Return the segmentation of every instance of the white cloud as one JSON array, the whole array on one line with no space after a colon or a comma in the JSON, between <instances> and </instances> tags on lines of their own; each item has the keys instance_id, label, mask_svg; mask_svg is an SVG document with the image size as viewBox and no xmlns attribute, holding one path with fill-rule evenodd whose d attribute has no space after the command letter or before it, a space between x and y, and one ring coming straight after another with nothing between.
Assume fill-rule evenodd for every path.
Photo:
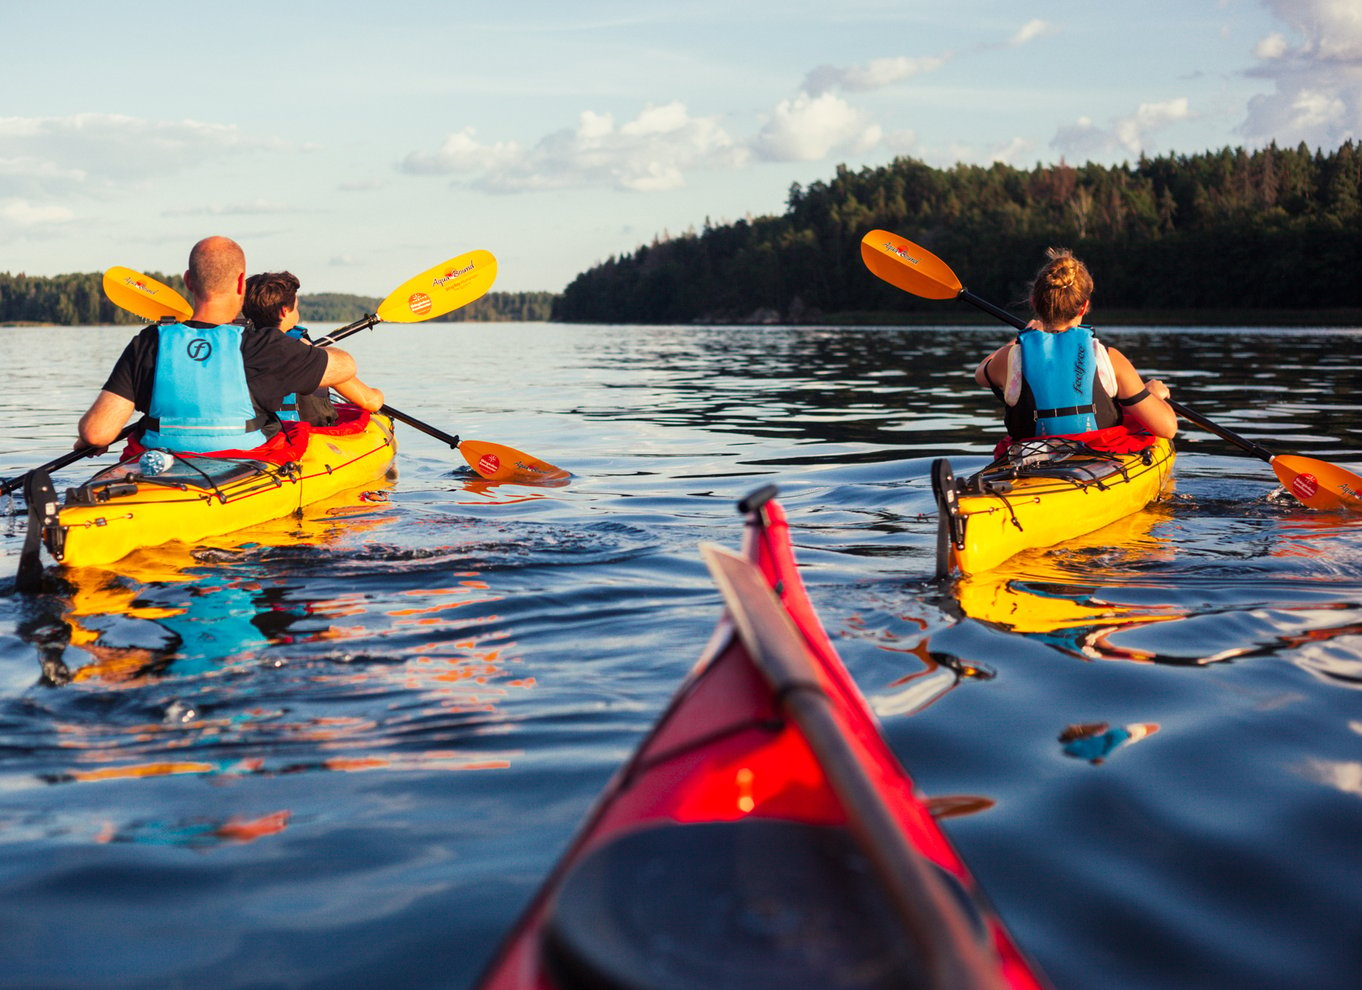
<instances>
[{"instance_id":1,"label":"white cloud","mask_svg":"<svg viewBox=\"0 0 1362 990\"><path fill-rule=\"evenodd\" d=\"M1180 97L1160 102L1141 104L1134 115L1116 121L1113 130L1120 145L1134 156L1145 150L1148 143L1148 135L1170 124L1185 120L1191 117L1188 98Z\"/></svg>"},{"instance_id":2,"label":"white cloud","mask_svg":"<svg viewBox=\"0 0 1362 990\"><path fill-rule=\"evenodd\" d=\"M408 155L401 165L402 170L411 174L437 174L474 173L497 168L514 162L523 157L523 150L513 142L484 145L477 142L475 128L470 127L448 135L439 149L434 152L414 152Z\"/></svg>"},{"instance_id":3,"label":"white cloud","mask_svg":"<svg viewBox=\"0 0 1362 990\"><path fill-rule=\"evenodd\" d=\"M1024 25L1008 40L1007 45L1011 47L1019 47L1037 38L1056 33L1056 27L1048 22L1038 19L1033 19Z\"/></svg>"},{"instance_id":4,"label":"white cloud","mask_svg":"<svg viewBox=\"0 0 1362 990\"><path fill-rule=\"evenodd\" d=\"M1362 136L1362 6L1354 0L1263 0L1270 11L1287 26L1287 33L1273 32L1259 41L1252 52L1260 62L1248 75L1271 81L1275 91L1251 98L1245 120L1238 130L1254 141L1275 140L1283 144L1305 143L1330 149L1344 141Z\"/></svg>"},{"instance_id":5,"label":"white cloud","mask_svg":"<svg viewBox=\"0 0 1362 990\"><path fill-rule=\"evenodd\" d=\"M781 101L753 142L757 154L766 161L817 161L835 152L864 153L878 145L884 136L881 128L840 98L830 93L817 96L801 93L796 99Z\"/></svg>"},{"instance_id":6,"label":"white cloud","mask_svg":"<svg viewBox=\"0 0 1362 990\"><path fill-rule=\"evenodd\" d=\"M835 90L850 92L862 92L880 89L909 78L936 70L949 61L952 56L948 54L941 56L878 58L866 64L844 68L826 65L818 67L808 73L803 85L804 92L817 96Z\"/></svg>"},{"instance_id":7,"label":"white cloud","mask_svg":"<svg viewBox=\"0 0 1362 990\"><path fill-rule=\"evenodd\" d=\"M1050 144L1065 156L1080 159L1120 156L1136 157L1151 150L1155 146L1154 135L1165 127L1192 118L1189 100L1185 96L1158 102L1141 104L1133 114L1113 119L1107 127L1100 127L1087 117L1081 118L1072 125L1060 128Z\"/></svg>"},{"instance_id":8,"label":"white cloud","mask_svg":"<svg viewBox=\"0 0 1362 990\"><path fill-rule=\"evenodd\" d=\"M1034 142L1018 136L1003 144L996 147L988 153L990 161L1016 165L1025 156L1029 156L1034 151Z\"/></svg>"},{"instance_id":9,"label":"white cloud","mask_svg":"<svg viewBox=\"0 0 1362 990\"><path fill-rule=\"evenodd\" d=\"M6 148L6 157L0 161L0 192L23 192L29 195L59 195L81 190L96 195L115 185L160 177L190 168L209 158L250 151L283 148L280 142L248 138L234 125L212 124L193 120L159 121L114 114L80 113L62 117L0 117L0 143Z\"/></svg>"},{"instance_id":10,"label":"white cloud","mask_svg":"<svg viewBox=\"0 0 1362 990\"><path fill-rule=\"evenodd\" d=\"M37 206L25 200L15 198L0 201L0 219L6 224L18 228L26 229L55 226L68 223L75 219L75 215L70 209L60 206Z\"/></svg>"},{"instance_id":11,"label":"white cloud","mask_svg":"<svg viewBox=\"0 0 1362 990\"><path fill-rule=\"evenodd\" d=\"M1282 58L1286 55L1289 44L1284 36L1279 33L1273 33L1263 38L1256 44L1253 54L1258 58L1265 60L1276 60Z\"/></svg>"},{"instance_id":12,"label":"white cloud","mask_svg":"<svg viewBox=\"0 0 1362 990\"><path fill-rule=\"evenodd\" d=\"M735 142L713 118L692 117L682 102L647 106L633 119L617 127L612 115L583 111L574 129L564 129L547 135L529 149L512 142L480 144L471 128L450 134L436 152L413 152L398 166L406 173L467 176L472 186L491 192L515 192L600 186L639 192L665 191L683 187L688 170L741 166L750 154Z\"/></svg>"}]
</instances>

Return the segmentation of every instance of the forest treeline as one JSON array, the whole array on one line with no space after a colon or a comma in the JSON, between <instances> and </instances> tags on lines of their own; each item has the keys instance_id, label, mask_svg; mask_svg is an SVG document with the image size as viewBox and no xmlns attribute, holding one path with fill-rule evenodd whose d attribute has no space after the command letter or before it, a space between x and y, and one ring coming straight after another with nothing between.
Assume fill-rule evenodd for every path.
<instances>
[{"instance_id":1,"label":"forest treeline","mask_svg":"<svg viewBox=\"0 0 1362 990\"><path fill-rule=\"evenodd\" d=\"M467 306L428 322L541 322L549 320L555 294L545 291L531 292L490 292ZM318 293L314 294L299 294L300 312L306 324L348 323L373 313L382 300L378 298L336 293Z\"/></svg>"},{"instance_id":2,"label":"forest treeline","mask_svg":"<svg viewBox=\"0 0 1362 990\"><path fill-rule=\"evenodd\" d=\"M101 272L46 276L0 273L0 323L26 323L91 326L144 323L142 319L114 306L103 293ZM491 322L512 321L548 321L555 294L548 292L490 292L482 298L433 322L473 321ZM337 293L300 294L299 300L304 324L348 323L374 312L381 298ZM188 296L181 275L148 274L173 288L183 296Z\"/></svg>"},{"instance_id":3,"label":"forest treeline","mask_svg":"<svg viewBox=\"0 0 1362 990\"><path fill-rule=\"evenodd\" d=\"M938 169L906 156L879 168L837 169L835 179L790 188L785 214L738 221L656 241L579 274L553 307L554 320L606 323L880 322L889 314L931 311L940 320L970 318L969 309L916 299L872 277L860 260L859 241L870 229L887 228L928 248L948 263L974 293L1002 304L1019 305L1047 246L1069 246L1094 272L1098 310L1181 311L1352 311L1362 306L1362 150L1351 140L1332 152L1267 147L1148 158L1118 166L1060 164L1021 169L1002 164Z\"/></svg>"},{"instance_id":4,"label":"forest treeline","mask_svg":"<svg viewBox=\"0 0 1362 990\"><path fill-rule=\"evenodd\" d=\"M1124 311L1135 320L1170 313L1212 321L1216 312L1236 319L1255 313L1334 314L1343 319L1362 320L1362 148L1350 140L1333 151L1270 146L1251 152L1242 148L1140 159L1134 165L958 165L942 170L905 156L885 166L854 171L842 165L830 181L791 186L783 215L746 219L658 240L580 273L559 297L547 292L491 293L444 320L640 323L884 322L899 319L968 319L969 309L915 299L875 279L860 263L859 240L869 230L885 227L919 243L945 260L976 295L1007 305L1020 305L1047 246L1070 246L1094 271L1098 314ZM0 273L0 321L88 325L139 322L104 298L98 273L37 277ZM326 293L301 296L304 323L350 322L374 310L377 298ZM159 278L184 293L179 275Z\"/></svg>"}]
</instances>

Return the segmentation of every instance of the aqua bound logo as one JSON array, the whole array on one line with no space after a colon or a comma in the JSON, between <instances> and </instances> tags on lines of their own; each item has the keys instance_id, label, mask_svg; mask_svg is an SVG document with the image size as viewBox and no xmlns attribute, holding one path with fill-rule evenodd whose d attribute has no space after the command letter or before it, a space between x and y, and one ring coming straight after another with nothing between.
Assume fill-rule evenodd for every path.
<instances>
[{"instance_id":1,"label":"aqua bound logo","mask_svg":"<svg viewBox=\"0 0 1362 990\"><path fill-rule=\"evenodd\" d=\"M157 294L159 290L152 287L142 280L134 278L130 276L125 276L123 282L132 288L149 296L153 296Z\"/></svg>"},{"instance_id":2,"label":"aqua bound logo","mask_svg":"<svg viewBox=\"0 0 1362 990\"><path fill-rule=\"evenodd\" d=\"M440 287L451 281L455 280L473 270L476 266L472 262L465 267L445 274L434 279L432 283L433 287Z\"/></svg>"},{"instance_id":3,"label":"aqua bound logo","mask_svg":"<svg viewBox=\"0 0 1362 990\"><path fill-rule=\"evenodd\" d=\"M920 263L920 259L916 258L909 254L906 246L900 246L896 245L892 242L885 242L883 246L886 252L893 254L911 264L916 265Z\"/></svg>"},{"instance_id":4,"label":"aqua bound logo","mask_svg":"<svg viewBox=\"0 0 1362 990\"><path fill-rule=\"evenodd\" d=\"M197 362L204 362L212 355L212 346L211 342L203 338L196 338L188 343L186 351L189 358Z\"/></svg>"}]
</instances>

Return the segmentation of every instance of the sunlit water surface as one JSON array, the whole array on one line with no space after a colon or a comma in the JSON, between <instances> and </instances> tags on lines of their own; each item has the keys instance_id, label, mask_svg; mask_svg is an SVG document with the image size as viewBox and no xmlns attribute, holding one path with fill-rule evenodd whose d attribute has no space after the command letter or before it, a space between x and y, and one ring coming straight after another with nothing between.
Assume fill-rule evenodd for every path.
<instances>
[{"instance_id":1,"label":"sunlit water surface","mask_svg":"<svg viewBox=\"0 0 1362 990\"><path fill-rule=\"evenodd\" d=\"M65 592L29 598L11 593L23 522L8 519L0 580L0 987L468 987L611 773L648 728L703 647L721 608L696 552L699 541L739 545L735 500L763 483L780 485L813 601L889 737L1021 943L1058 987L1359 987L1362 977L1362 546L1358 522L1309 512L1281 493L1269 466L1195 430L1182 436L1174 492L1152 510L1063 550L1025 555L996 574L945 590L932 582L935 529L929 464L948 454L959 472L985 462L998 415L969 372L1005 335L992 329L653 328L535 325L388 326L346 343L395 407L464 437L510 444L572 470L565 487L484 486L453 451L406 427L388 501L328 505L214 546L141 552L109 571L70 571ZM1362 443L1355 331L1108 331L1144 372L1165 377L1185 404L1268 447L1357 467ZM4 478L62 453L130 329L0 328ZM58 487L82 480L89 465L59 474Z\"/></svg>"}]
</instances>

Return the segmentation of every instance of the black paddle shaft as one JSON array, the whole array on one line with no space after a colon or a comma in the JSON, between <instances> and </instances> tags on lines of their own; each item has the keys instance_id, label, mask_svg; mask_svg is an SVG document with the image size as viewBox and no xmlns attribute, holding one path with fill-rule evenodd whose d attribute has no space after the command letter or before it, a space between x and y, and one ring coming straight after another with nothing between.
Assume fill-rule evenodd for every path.
<instances>
[{"instance_id":1,"label":"black paddle shaft","mask_svg":"<svg viewBox=\"0 0 1362 990\"><path fill-rule=\"evenodd\" d=\"M963 287L959 293L958 298L1007 323L1019 330L1026 329L1027 323L1014 314L978 296Z\"/></svg>"},{"instance_id":2,"label":"black paddle shaft","mask_svg":"<svg viewBox=\"0 0 1362 990\"><path fill-rule=\"evenodd\" d=\"M1179 415L1207 431L1250 453L1266 462L1271 463L1275 456L1265 448L1256 443L1236 434L1169 398L1168 404Z\"/></svg>"},{"instance_id":3,"label":"black paddle shaft","mask_svg":"<svg viewBox=\"0 0 1362 990\"><path fill-rule=\"evenodd\" d=\"M385 404L381 407L380 411L428 435L445 443L452 449L458 449L461 442L459 436L449 434L420 420L405 414Z\"/></svg>"},{"instance_id":4,"label":"black paddle shaft","mask_svg":"<svg viewBox=\"0 0 1362 990\"><path fill-rule=\"evenodd\" d=\"M83 447L69 452L42 465L36 469L0 483L0 496L6 495L24 486L30 475L36 471L50 473L83 459L102 452L100 447ZM122 430L114 442L125 439L136 428L131 424Z\"/></svg>"}]
</instances>

